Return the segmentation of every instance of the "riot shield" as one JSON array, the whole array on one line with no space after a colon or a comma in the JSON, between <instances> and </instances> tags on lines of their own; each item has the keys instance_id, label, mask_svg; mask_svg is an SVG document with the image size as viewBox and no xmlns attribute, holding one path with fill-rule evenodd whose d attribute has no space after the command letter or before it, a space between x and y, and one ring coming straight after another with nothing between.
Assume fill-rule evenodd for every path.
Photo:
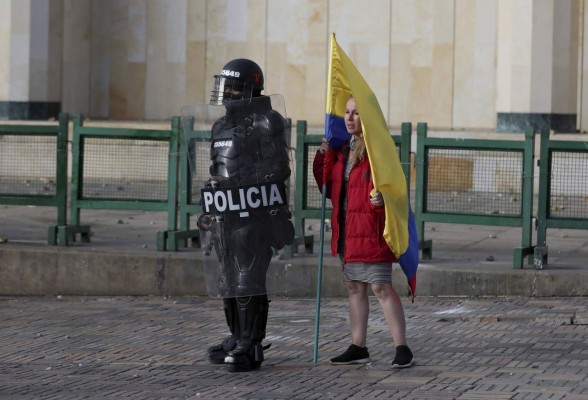
<instances>
[{"instance_id":1,"label":"riot shield","mask_svg":"<svg viewBox=\"0 0 588 400\"><path fill-rule=\"evenodd\" d=\"M188 154L192 188L192 201L201 207L201 213L196 217L200 234L207 291L210 296L224 298L283 293L289 295L303 285L309 285L310 279L299 274L293 277L286 276L288 269L283 265L271 262L276 253L285 246L291 244L294 238L294 231L288 199L287 183L293 169L289 149L289 128L287 123L283 97L274 95L235 101L221 105L206 104L182 108L183 135Z\"/></svg>"}]
</instances>

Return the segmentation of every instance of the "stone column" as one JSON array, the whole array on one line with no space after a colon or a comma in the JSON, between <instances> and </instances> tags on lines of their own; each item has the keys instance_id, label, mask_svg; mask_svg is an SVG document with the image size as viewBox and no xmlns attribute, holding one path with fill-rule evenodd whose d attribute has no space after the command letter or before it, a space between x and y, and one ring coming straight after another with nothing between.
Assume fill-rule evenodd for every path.
<instances>
[{"instance_id":1,"label":"stone column","mask_svg":"<svg viewBox=\"0 0 588 400\"><path fill-rule=\"evenodd\" d=\"M56 118L61 109L61 71L62 49L62 1L56 0L1 0L0 5L0 13L3 21L0 28L0 119L42 119Z\"/></svg>"},{"instance_id":2,"label":"stone column","mask_svg":"<svg viewBox=\"0 0 588 400\"><path fill-rule=\"evenodd\" d=\"M519 132L524 130L526 126L533 125L539 128L547 126L559 132L575 132L577 115L578 39L579 15L579 2L575 0L499 0L498 23L497 94L497 130L508 132Z\"/></svg>"}]
</instances>

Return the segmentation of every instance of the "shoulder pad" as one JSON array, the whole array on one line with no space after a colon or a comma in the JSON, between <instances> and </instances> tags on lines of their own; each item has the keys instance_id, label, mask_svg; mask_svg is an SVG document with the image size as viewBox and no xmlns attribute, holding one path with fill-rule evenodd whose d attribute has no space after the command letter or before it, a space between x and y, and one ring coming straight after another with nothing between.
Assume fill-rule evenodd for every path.
<instances>
[{"instance_id":1,"label":"shoulder pad","mask_svg":"<svg viewBox=\"0 0 588 400\"><path fill-rule=\"evenodd\" d=\"M270 134L274 133L279 133L283 132L286 128L286 120L277 112L272 110L270 112L262 114L254 114L250 117L253 119L252 123L252 127L257 131L261 133Z\"/></svg>"},{"instance_id":2,"label":"shoulder pad","mask_svg":"<svg viewBox=\"0 0 588 400\"><path fill-rule=\"evenodd\" d=\"M225 119L225 117L221 117L214 122L212 126L211 131L213 133L219 130L223 127Z\"/></svg>"}]
</instances>

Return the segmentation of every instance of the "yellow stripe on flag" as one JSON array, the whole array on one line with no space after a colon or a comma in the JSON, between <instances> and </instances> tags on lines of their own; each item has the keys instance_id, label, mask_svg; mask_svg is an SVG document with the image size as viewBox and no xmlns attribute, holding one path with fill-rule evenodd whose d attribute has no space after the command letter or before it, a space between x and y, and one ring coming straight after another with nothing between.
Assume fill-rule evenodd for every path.
<instances>
[{"instance_id":1,"label":"yellow stripe on flag","mask_svg":"<svg viewBox=\"0 0 588 400\"><path fill-rule=\"evenodd\" d=\"M397 258L407 251L409 243L408 223L409 213L409 207L406 181L395 144L388 130L388 126L376 97L365 80L343 50L339 46L333 33L331 39L331 56L329 64L329 77L327 93L327 112L343 117L348 97L352 92L361 118L364 138L370 163L374 189L372 194L376 191L381 191L385 205L386 221L383 235L390 248Z\"/></svg>"},{"instance_id":2,"label":"yellow stripe on flag","mask_svg":"<svg viewBox=\"0 0 588 400\"><path fill-rule=\"evenodd\" d=\"M328 79L327 96L326 113L343 118L344 118L346 105L347 101L351 94L351 89L345 73L340 62L335 61L333 56L329 61ZM332 41L335 39L333 34Z\"/></svg>"}]
</instances>

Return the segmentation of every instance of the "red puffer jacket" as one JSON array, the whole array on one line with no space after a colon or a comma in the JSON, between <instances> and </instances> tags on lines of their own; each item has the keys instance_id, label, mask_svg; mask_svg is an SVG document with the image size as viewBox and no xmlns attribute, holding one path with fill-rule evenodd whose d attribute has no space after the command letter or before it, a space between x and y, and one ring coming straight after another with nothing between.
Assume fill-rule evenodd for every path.
<instances>
[{"instance_id":1,"label":"red puffer jacket","mask_svg":"<svg viewBox=\"0 0 588 400\"><path fill-rule=\"evenodd\" d=\"M345 221L344 262L362 262L369 263L394 262L396 259L383 237L383 233L385 222L385 211L384 207L373 206L370 201L370 193L373 188L369 162L367 158L351 169L347 191L347 208L345 214ZM322 191L323 181L323 165L326 169L327 189L327 197L331 199L333 208L331 217L332 231L331 249L333 257L337 254L340 231L339 222L341 211L341 200L345 163L345 155L349 146L345 146L341 151L330 150L324 155L317 151L313 164L313 173L320 190Z\"/></svg>"}]
</instances>

